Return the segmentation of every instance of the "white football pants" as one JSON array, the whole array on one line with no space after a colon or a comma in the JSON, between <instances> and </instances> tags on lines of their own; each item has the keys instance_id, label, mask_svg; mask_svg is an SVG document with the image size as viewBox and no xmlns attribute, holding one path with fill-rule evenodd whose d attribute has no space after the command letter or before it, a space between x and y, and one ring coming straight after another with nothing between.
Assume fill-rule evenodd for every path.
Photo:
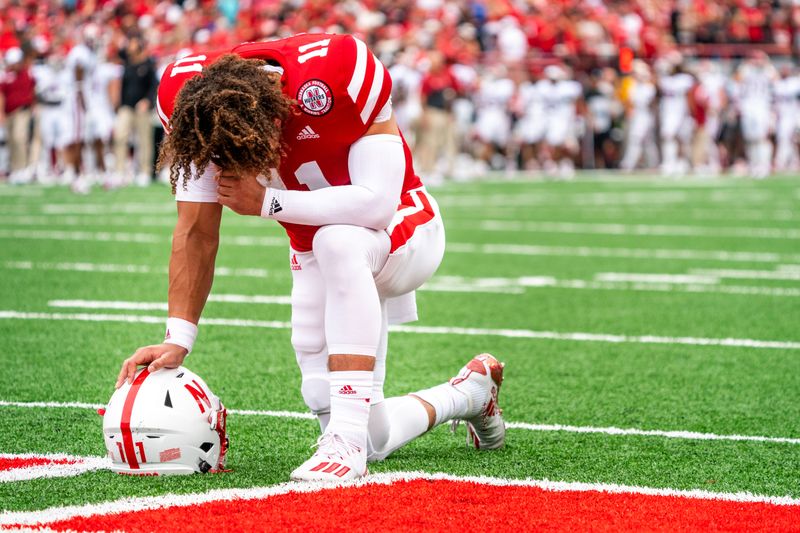
<instances>
[{"instance_id":1,"label":"white football pants","mask_svg":"<svg viewBox=\"0 0 800 533\"><path fill-rule=\"evenodd\" d=\"M386 232L348 225L332 225L321 228L315 235L312 252L289 251L293 278L292 301L292 342L302 377L301 392L308 408L318 416L323 431L329 419L330 397L328 362L328 354L353 354L375 356L374 380L369 427L371 450L382 450L390 441L398 447L427 429L427 415L419 401L405 397L402 402L411 401L417 404L422 413L411 422L412 430L396 432L393 440L389 409L384 404L383 387L385 379L389 321L394 323L416 317L414 291L432 276L441 261L444 250L444 228L438 215L434 219L416 229L413 236L404 247L390 254L391 242Z\"/></svg>"}]
</instances>

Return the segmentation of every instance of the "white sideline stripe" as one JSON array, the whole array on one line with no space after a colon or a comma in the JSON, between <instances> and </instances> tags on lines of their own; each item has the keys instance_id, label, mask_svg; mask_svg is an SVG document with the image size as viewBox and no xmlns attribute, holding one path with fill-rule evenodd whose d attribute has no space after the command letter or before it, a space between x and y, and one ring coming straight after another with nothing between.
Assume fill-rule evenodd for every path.
<instances>
[{"instance_id":1,"label":"white sideline stripe","mask_svg":"<svg viewBox=\"0 0 800 533\"><path fill-rule=\"evenodd\" d=\"M690 273L702 276L715 276L723 278L740 279L786 280L800 280L800 271L785 266L775 271L734 269L692 269Z\"/></svg>"},{"instance_id":2,"label":"white sideline stripe","mask_svg":"<svg viewBox=\"0 0 800 533\"><path fill-rule=\"evenodd\" d=\"M390 326L391 331L418 334L483 336L496 336L510 338L540 339L565 341L676 345L742 347L764 349L800 350L800 342L735 338L715 338L673 337L650 335L636 336L596 333L539 331L519 329L500 329L432 326L398 326ZM43 320L63 320L96 322L163 323L163 317L142 315L108 314L72 314L29 312L4 310L0 312L0 319ZM273 329L291 329L291 322L217 318L201 318L200 325Z\"/></svg>"},{"instance_id":3,"label":"white sideline stripe","mask_svg":"<svg viewBox=\"0 0 800 533\"><path fill-rule=\"evenodd\" d=\"M528 288L550 288L584 290L594 290L687 293L750 295L788 297L800 297L800 288L698 284L659 283L653 282L613 282L578 280L560 280L544 277L525 277L521 278L462 278L458 280L442 280L435 278L423 285L420 290L443 292L475 292L524 294ZM494 281L494 283L484 284L484 280Z\"/></svg>"},{"instance_id":4,"label":"white sideline stripe","mask_svg":"<svg viewBox=\"0 0 800 533\"><path fill-rule=\"evenodd\" d=\"M134 219L126 219L121 217L107 218L97 218L91 220L74 216L60 216L56 217L41 215L23 215L21 216L0 216L0 224L7 226L68 226L81 227L97 225L108 226L119 226L128 227L137 226L169 228L174 227L176 222L176 216L166 217L146 217Z\"/></svg>"},{"instance_id":5,"label":"white sideline stripe","mask_svg":"<svg viewBox=\"0 0 800 533\"><path fill-rule=\"evenodd\" d=\"M800 254L786 254L770 252L743 252L715 250L624 248L540 246L533 245L503 244L448 243L447 250L456 253L539 256L600 257L651 259L708 260L726 262L754 262L783 263L800 262ZM0 238L88 241L155 243L171 243L171 236L147 233L23 230L0 230ZM242 246L271 246L288 247L288 240L283 237L227 236L221 241L225 244L230 244Z\"/></svg>"},{"instance_id":6,"label":"white sideline stripe","mask_svg":"<svg viewBox=\"0 0 800 533\"><path fill-rule=\"evenodd\" d=\"M0 407L42 408L70 408L94 410L95 411L106 407L106 405L80 402L21 402L0 400ZM316 416L311 413L301 412L294 412L282 410L275 411L269 410L249 410L227 409L228 413L233 414L251 416L263 416L284 418L305 419L316 419Z\"/></svg>"},{"instance_id":7,"label":"white sideline stripe","mask_svg":"<svg viewBox=\"0 0 800 533\"><path fill-rule=\"evenodd\" d=\"M486 220L476 224L478 228L489 231L536 232L551 233L625 235L666 236L709 237L737 237L783 239L800 239L800 230L785 228L706 227L700 226L625 224L572 223L562 222L526 222L502 220ZM469 224L458 224L458 226L475 227Z\"/></svg>"},{"instance_id":8,"label":"white sideline stripe","mask_svg":"<svg viewBox=\"0 0 800 533\"><path fill-rule=\"evenodd\" d=\"M602 427L553 424L535 424L523 422L507 422L505 426L509 429L515 429L542 432L562 432L603 434L617 436L649 436L687 440L750 441L800 445L800 438L774 437L751 435L729 435L677 430L646 430L635 428ZM78 402L17 402L0 400L0 406L31 408L73 408L97 410L105 407L104 405ZM227 409L229 413L246 416L263 416L283 418L316 420L316 416L308 412L296 412L288 411Z\"/></svg>"},{"instance_id":9,"label":"white sideline stripe","mask_svg":"<svg viewBox=\"0 0 800 533\"><path fill-rule=\"evenodd\" d=\"M147 265L113 264L73 262L51 263L43 262L39 263L28 261L8 261L2 264L6 269L33 270L44 270L90 272L148 274L163 274L168 273L168 267L152 267ZM215 270L215 276L268 277L270 272L266 269L250 268L231 268L218 266Z\"/></svg>"},{"instance_id":10,"label":"white sideline stripe","mask_svg":"<svg viewBox=\"0 0 800 533\"><path fill-rule=\"evenodd\" d=\"M32 453L20 454L0 453L0 458L9 459L34 459L65 460L76 461L71 464L50 464L11 469L0 471L0 483L23 481L41 478L68 477L76 476L92 470L107 469L112 465L108 457L78 456L63 454L38 454Z\"/></svg>"},{"instance_id":11,"label":"white sideline stripe","mask_svg":"<svg viewBox=\"0 0 800 533\"><path fill-rule=\"evenodd\" d=\"M171 235L163 235L151 233L100 232L44 230L6 230L0 229L0 238L10 238L48 240L55 240L117 242L154 243L170 243L172 239ZM224 243L242 246L288 246L288 240L283 237L225 236Z\"/></svg>"},{"instance_id":12,"label":"white sideline stripe","mask_svg":"<svg viewBox=\"0 0 800 533\"><path fill-rule=\"evenodd\" d=\"M42 213L49 214L115 214L119 213L132 214L148 214L169 212L173 213L177 212L174 200L164 203L126 203L104 204L45 204L41 206Z\"/></svg>"},{"instance_id":13,"label":"white sideline stripe","mask_svg":"<svg viewBox=\"0 0 800 533\"><path fill-rule=\"evenodd\" d=\"M763 262L767 263L794 262L800 261L800 254L785 254L770 252L742 252L718 250L664 249L630 248L542 246L510 244L494 244L448 243L447 252L507 255L546 256L593 257L641 259L705 260L725 262Z\"/></svg>"},{"instance_id":14,"label":"white sideline stripe","mask_svg":"<svg viewBox=\"0 0 800 533\"><path fill-rule=\"evenodd\" d=\"M700 440L742 441L765 442L800 445L800 438L776 437L745 435L721 435L709 433L686 431L645 430L633 428L602 427L542 424L534 424L519 422L506 422L507 429L520 429L532 431L545 431L616 435L652 436L676 439Z\"/></svg>"},{"instance_id":15,"label":"white sideline stripe","mask_svg":"<svg viewBox=\"0 0 800 533\"><path fill-rule=\"evenodd\" d=\"M47 303L48 307L67 308L102 309L135 310L168 310L168 303L162 302L105 301L95 300L79 300L52 300ZM287 296L275 296L263 295L251 296L232 294L223 294L215 295L213 294L208 297L208 301L214 302L233 303L256 304L266 304L291 305L291 297Z\"/></svg>"},{"instance_id":16,"label":"white sideline stripe","mask_svg":"<svg viewBox=\"0 0 800 533\"><path fill-rule=\"evenodd\" d=\"M220 501L257 500L292 493L307 493L375 485L391 485L395 483L420 480L459 482L504 487L529 487L551 492L600 492L612 494L626 494L746 503L757 503L781 506L800 506L800 500L789 496L775 496L757 495L747 492L728 493L707 491L698 489L688 490L634 486L613 484L573 482L526 479L513 479L482 476L459 476L443 473L431 473L414 471L373 474L360 479L333 484L329 482L290 482L264 487L217 489L195 494L166 494L155 496L129 497L97 504L55 507L37 511L6 511L0 514L0 526L29 525L45 525L78 517L85 517L190 506Z\"/></svg>"},{"instance_id":17,"label":"white sideline stripe","mask_svg":"<svg viewBox=\"0 0 800 533\"><path fill-rule=\"evenodd\" d=\"M684 275L633 273L609 272L595 274L596 281L613 282L657 283L680 284L707 284L711 285L719 283L719 278L711 275Z\"/></svg>"},{"instance_id":18,"label":"white sideline stripe","mask_svg":"<svg viewBox=\"0 0 800 533\"><path fill-rule=\"evenodd\" d=\"M423 291L440 292L474 292L508 294L524 294L526 288L552 287L569 289L598 290L706 293L736 294L793 297L800 297L800 288L771 287L694 284L678 285L671 283L623 283L576 280L557 280L552 277L494 278L469 278L454 276L437 276L419 289ZM36 263L29 261L8 261L3 264L4 268L26 270L45 270L112 273L149 274L166 274L169 270L165 267L152 267L145 265L86 263ZM215 272L216 276L250 277L263 278L270 275L268 270L255 268L243 268L235 269L217 266Z\"/></svg>"}]
</instances>

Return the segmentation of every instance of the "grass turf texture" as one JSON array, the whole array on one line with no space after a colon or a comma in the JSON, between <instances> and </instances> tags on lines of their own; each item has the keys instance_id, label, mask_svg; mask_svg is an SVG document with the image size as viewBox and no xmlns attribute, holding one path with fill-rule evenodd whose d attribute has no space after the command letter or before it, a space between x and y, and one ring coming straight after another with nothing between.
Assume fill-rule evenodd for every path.
<instances>
[{"instance_id":1,"label":"grass turf texture","mask_svg":"<svg viewBox=\"0 0 800 533\"><path fill-rule=\"evenodd\" d=\"M401 394L448 379L472 354L491 350L509 365L500 401L508 420L535 423L627 427L800 438L800 377L797 350L586 342L396 333L391 335L387 395ZM798 228L800 183L786 178L763 182L735 181L596 180L586 175L578 182L487 182L437 188L450 243L749 252L769 252L788 259L800 254L800 239L716 236L615 235L586 233L488 231L480 229L481 220L569 222L714 228ZM0 309L35 312L85 312L160 315L164 312L57 309L47 305L54 298L164 302L173 207L166 187L75 195L61 189L0 189L0 266L3 278ZM377 472L417 469L462 474L593 482L798 496L799 445L509 430L507 449L492 454L464 449L462 428L455 438L442 426L371 469ZM525 329L576 332L799 341L800 298L780 296L528 287L522 294L420 292L421 325ZM0 400L105 402L110 397L119 362L138 346L158 341L164 330L160 325L0 319ZM292 468L307 458L317 429L314 421L233 415L230 420L232 474L157 479L120 477L104 472L0 485L0 508L20 510L102 501L120 496L201 491L216 487L265 485L285 481ZM216 327L202 327L197 349L187 362L232 409L304 410L288 330ZM601 272L687 274L693 269L774 270L791 261L743 261L491 254L450 251L437 275L473 278L539 276L588 281ZM86 410L0 407L0 452L59 452L102 456L101 417ZM237 236L283 238L281 229L272 223L226 213L218 266L267 269L266 277L217 277L213 293L288 295L291 282L285 245L249 246L230 243ZM204 316L288 321L289 306L210 303ZM13 266L22 260L40 263L82 262L144 265L156 271L148 274L59 271ZM113 242L30 237L53 231L151 234L159 243ZM798 280L725 279L720 285L800 289Z\"/></svg>"}]
</instances>

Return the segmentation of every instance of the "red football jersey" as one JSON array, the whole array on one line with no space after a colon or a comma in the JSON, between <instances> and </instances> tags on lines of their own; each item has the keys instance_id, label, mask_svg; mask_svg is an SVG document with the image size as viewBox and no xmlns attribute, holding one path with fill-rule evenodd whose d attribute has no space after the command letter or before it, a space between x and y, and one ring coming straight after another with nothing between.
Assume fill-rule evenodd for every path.
<instances>
[{"instance_id":1,"label":"red football jersey","mask_svg":"<svg viewBox=\"0 0 800 533\"><path fill-rule=\"evenodd\" d=\"M283 137L288 150L277 171L283 186L290 190L309 190L350 184L348 157L350 146L363 135L390 99L392 82L389 73L363 42L349 35L319 34L303 34L270 42L246 43L230 51L245 58L263 59L284 69L281 80L284 94L296 100L300 112L290 117L283 126ZM187 79L198 74L222 54L218 52L184 58L169 65L163 74L158 94L157 106L159 115L166 128L178 93ZM413 169L410 149L403 138L406 163L406 172L398 210L418 205L408 192L423 186ZM310 251L314 234L319 227L282 223L289 235L292 247L298 251ZM272 186L281 187L273 177Z\"/></svg>"}]
</instances>

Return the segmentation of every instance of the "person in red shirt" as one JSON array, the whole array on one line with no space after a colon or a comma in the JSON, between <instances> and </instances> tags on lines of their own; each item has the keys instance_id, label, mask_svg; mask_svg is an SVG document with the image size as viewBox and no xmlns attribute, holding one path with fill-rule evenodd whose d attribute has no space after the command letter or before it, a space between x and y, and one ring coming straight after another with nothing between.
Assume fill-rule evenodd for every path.
<instances>
[{"instance_id":1,"label":"person in red shirt","mask_svg":"<svg viewBox=\"0 0 800 533\"><path fill-rule=\"evenodd\" d=\"M11 172L10 179L12 183L21 183L29 181L32 177L29 161L31 111L35 98L35 83L21 48L11 48L6 52L5 57L9 69L0 81L0 127L5 127L7 132L9 147Z\"/></svg>"},{"instance_id":2,"label":"person in red shirt","mask_svg":"<svg viewBox=\"0 0 800 533\"><path fill-rule=\"evenodd\" d=\"M137 380L162 367L178 367L194 345L198 322L212 282L223 205L240 214L276 220L285 228L290 240L289 261L292 274L292 341L302 376L301 392L308 407L318 416L322 431L315 454L290 474L296 480L334 480L359 478L367 473L366 461L382 458L435 425L451 419L466 420L471 441L479 448L492 449L503 446L505 430L496 399L503 372L501 363L488 353L473 358L452 381L410 395L387 399L383 397L389 324L416 320L415 290L435 272L444 253L444 229L437 205L413 170L410 151L396 124L390 101L391 77L363 42L349 35L305 34L274 41L239 45L229 54L197 54L172 63L164 71L157 99L157 111L169 133L160 152L161 165L168 165L179 208L170 266L168 333L163 343L141 348L124 362L116 385L133 380L137 365L149 365Z\"/></svg>"}]
</instances>

